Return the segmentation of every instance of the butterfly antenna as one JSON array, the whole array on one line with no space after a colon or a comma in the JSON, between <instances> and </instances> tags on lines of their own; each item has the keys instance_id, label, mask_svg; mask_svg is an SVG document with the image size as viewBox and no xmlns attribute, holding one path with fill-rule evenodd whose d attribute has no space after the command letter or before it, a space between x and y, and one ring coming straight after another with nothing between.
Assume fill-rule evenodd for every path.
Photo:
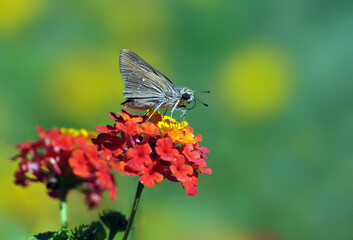
<instances>
[{"instance_id":1,"label":"butterfly antenna","mask_svg":"<svg viewBox=\"0 0 353 240\"><path fill-rule=\"evenodd\" d=\"M204 106L208 107L208 104L205 103L199 99L194 96L194 98L204 105Z\"/></svg>"},{"instance_id":2,"label":"butterfly antenna","mask_svg":"<svg viewBox=\"0 0 353 240\"><path fill-rule=\"evenodd\" d=\"M210 91L196 91L195 89L195 92L202 93L210 93Z\"/></svg>"}]
</instances>

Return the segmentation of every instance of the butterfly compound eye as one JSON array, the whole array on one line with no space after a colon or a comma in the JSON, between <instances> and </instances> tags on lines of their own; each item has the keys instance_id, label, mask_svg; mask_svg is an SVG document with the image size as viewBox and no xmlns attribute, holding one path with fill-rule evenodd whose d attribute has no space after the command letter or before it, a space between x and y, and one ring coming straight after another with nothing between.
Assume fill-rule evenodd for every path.
<instances>
[{"instance_id":1,"label":"butterfly compound eye","mask_svg":"<svg viewBox=\"0 0 353 240\"><path fill-rule=\"evenodd\" d=\"M189 100L190 98L190 94L186 93L185 92L182 96L182 99L185 100Z\"/></svg>"}]
</instances>

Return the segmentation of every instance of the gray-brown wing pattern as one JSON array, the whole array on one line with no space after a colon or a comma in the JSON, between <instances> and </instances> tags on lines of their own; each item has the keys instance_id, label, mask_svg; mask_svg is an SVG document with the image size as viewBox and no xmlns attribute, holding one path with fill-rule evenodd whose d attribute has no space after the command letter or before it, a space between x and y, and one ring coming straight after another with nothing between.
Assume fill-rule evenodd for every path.
<instances>
[{"instance_id":1,"label":"gray-brown wing pattern","mask_svg":"<svg viewBox=\"0 0 353 240\"><path fill-rule=\"evenodd\" d=\"M167 93L173 91L175 86L170 80L161 73L146 62L136 54L128 50L125 49L121 51L120 58L120 71L125 83L125 87L123 93L125 98L129 99L151 101L161 102L167 97Z\"/></svg>"}]
</instances>

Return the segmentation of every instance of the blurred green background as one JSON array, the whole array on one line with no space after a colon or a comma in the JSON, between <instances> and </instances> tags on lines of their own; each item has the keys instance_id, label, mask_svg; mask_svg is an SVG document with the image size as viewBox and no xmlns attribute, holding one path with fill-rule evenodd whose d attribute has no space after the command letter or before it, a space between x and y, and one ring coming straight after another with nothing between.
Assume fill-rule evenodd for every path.
<instances>
[{"instance_id":1,"label":"blurred green background","mask_svg":"<svg viewBox=\"0 0 353 240\"><path fill-rule=\"evenodd\" d=\"M201 175L199 179L199 194L194 197L187 196L180 185L167 181L144 191L137 217L134 239L253 239L267 236L277 239L331 239L353 239L353 147L353 1L308 0L267 1L221 0L80 1L4 0L0 2L0 125L1 129L0 150L2 158L0 172L0 239L20 239L31 234L59 228L58 202L47 197L44 186L35 183L24 189L13 184L13 173L18 165L6 160L15 153L14 144L37 138L33 126L86 128L93 131L95 125L112 124L107 112L121 110L123 83L118 66L119 52L124 48L134 51L167 76L176 84L198 90L211 90L211 94L199 94L198 97L211 105L207 109L200 104L187 114L187 120L196 132L203 135L202 144L210 149L208 164L213 170L213 175ZM136 178L118 176L118 197L116 202L111 202L106 195L98 210L88 211L80 194L73 192L69 193L69 225L74 227L94 219L100 210L108 208L129 212L137 182Z\"/></svg>"}]
</instances>

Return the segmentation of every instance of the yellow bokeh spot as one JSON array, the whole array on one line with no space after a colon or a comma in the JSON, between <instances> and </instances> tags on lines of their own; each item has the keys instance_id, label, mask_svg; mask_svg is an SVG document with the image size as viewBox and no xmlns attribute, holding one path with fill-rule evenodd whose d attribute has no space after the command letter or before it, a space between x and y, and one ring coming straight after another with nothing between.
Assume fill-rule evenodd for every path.
<instances>
[{"instance_id":1,"label":"yellow bokeh spot","mask_svg":"<svg viewBox=\"0 0 353 240\"><path fill-rule=\"evenodd\" d=\"M263 45L256 45L244 49L242 52L237 52L226 65L224 72L223 81L221 81L221 90L224 102L238 116L247 120L251 120L262 119L278 112L287 100L290 92L290 78L289 59L283 52L275 47Z\"/></svg>"},{"instance_id":2,"label":"yellow bokeh spot","mask_svg":"<svg viewBox=\"0 0 353 240\"><path fill-rule=\"evenodd\" d=\"M10 35L28 24L29 21L32 20L39 15L40 10L42 10L44 1L40 0L2 0L0 3L0 34Z\"/></svg>"},{"instance_id":3,"label":"yellow bokeh spot","mask_svg":"<svg viewBox=\"0 0 353 240\"><path fill-rule=\"evenodd\" d=\"M80 120L90 118L96 118L96 114L102 111L109 111L110 106L120 107L120 103L123 99L122 92L124 87L124 83L120 76L118 68L118 57L111 55L106 56L91 54L77 53L74 55L69 55L60 60L56 67L48 84L46 93L49 103L57 112L67 116L72 120Z\"/></svg>"}]
</instances>

